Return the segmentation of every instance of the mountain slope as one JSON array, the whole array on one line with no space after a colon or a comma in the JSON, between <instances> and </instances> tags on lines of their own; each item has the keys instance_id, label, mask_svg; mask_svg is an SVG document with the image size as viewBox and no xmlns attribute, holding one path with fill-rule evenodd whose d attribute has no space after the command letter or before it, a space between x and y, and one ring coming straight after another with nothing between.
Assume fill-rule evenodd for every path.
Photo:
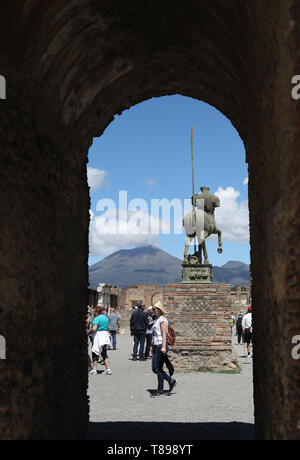
<instances>
[{"instance_id":1,"label":"mountain slope","mask_svg":"<svg viewBox=\"0 0 300 460\"><path fill-rule=\"evenodd\" d=\"M90 267L89 273L90 277L90 285L93 287L97 286L99 282L103 282L121 287L126 287L130 285L141 284L164 284L181 282L181 261L156 247L150 246L145 247L141 247L129 250L121 250L107 257L101 261Z\"/></svg>"},{"instance_id":2,"label":"mountain slope","mask_svg":"<svg viewBox=\"0 0 300 460\"><path fill-rule=\"evenodd\" d=\"M231 284L233 286L238 286L236 285L242 286L249 287L249 269L250 269L249 265L236 261L229 261L224 265L220 267L214 267L214 282L219 283L223 282Z\"/></svg>"},{"instance_id":3,"label":"mountain slope","mask_svg":"<svg viewBox=\"0 0 300 460\"><path fill-rule=\"evenodd\" d=\"M181 282L182 264L181 260L156 247L150 246L126 250L120 250L97 263L91 266L89 270L90 286L96 288L100 281L114 286L125 287L138 284L169 284ZM231 261L221 267L214 267L214 271L215 275L214 282L219 283L225 282L234 285L249 286L249 266L241 262Z\"/></svg>"}]
</instances>

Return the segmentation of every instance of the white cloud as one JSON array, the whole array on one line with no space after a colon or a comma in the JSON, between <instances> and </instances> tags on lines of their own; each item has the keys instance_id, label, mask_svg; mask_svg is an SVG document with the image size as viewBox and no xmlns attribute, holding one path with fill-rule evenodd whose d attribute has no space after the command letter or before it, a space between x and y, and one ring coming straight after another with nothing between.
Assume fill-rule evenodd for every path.
<instances>
[{"instance_id":1,"label":"white cloud","mask_svg":"<svg viewBox=\"0 0 300 460\"><path fill-rule=\"evenodd\" d=\"M128 211L122 209L118 209L112 200L106 200L104 204L101 200L101 205L95 209L102 214L96 215L90 210L91 217L89 241L90 247L90 255L96 257L104 257L120 249L131 247L152 245L159 246L159 234L175 234L182 229L182 220L175 220L173 227L166 217L161 218L155 213L151 216L148 211L148 206L146 202L140 203L144 200L133 200ZM249 243L249 218L248 201L238 202L241 193L232 187L225 188L219 187L215 194L220 197L221 207L216 209L215 213L217 226L221 229L224 241L229 241L239 243ZM189 200L186 200L184 214L191 208ZM217 238L212 235L211 239Z\"/></svg>"},{"instance_id":2,"label":"white cloud","mask_svg":"<svg viewBox=\"0 0 300 460\"><path fill-rule=\"evenodd\" d=\"M246 201L239 203L237 201L241 193L232 187L225 188L219 187L215 194L221 199L221 207L216 209L215 213L217 226L222 232L223 240L240 243L249 243L249 215L248 202Z\"/></svg>"},{"instance_id":3,"label":"white cloud","mask_svg":"<svg viewBox=\"0 0 300 460\"><path fill-rule=\"evenodd\" d=\"M92 211L90 212L91 218L89 239L90 251L90 256L99 257L104 257L120 249L135 246L145 246L150 245L159 246L159 234L151 234L151 229L158 229L161 231L168 231L168 223L161 220L157 221L157 219L141 211L131 212L127 212L111 208L99 216L95 216Z\"/></svg>"},{"instance_id":4,"label":"white cloud","mask_svg":"<svg viewBox=\"0 0 300 460\"><path fill-rule=\"evenodd\" d=\"M249 183L249 177L246 177L243 182L243 185L247 186Z\"/></svg>"},{"instance_id":5,"label":"white cloud","mask_svg":"<svg viewBox=\"0 0 300 460\"><path fill-rule=\"evenodd\" d=\"M87 166L88 183L92 191L99 189L103 184L103 181L107 173L104 171L99 169L88 167Z\"/></svg>"}]
</instances>

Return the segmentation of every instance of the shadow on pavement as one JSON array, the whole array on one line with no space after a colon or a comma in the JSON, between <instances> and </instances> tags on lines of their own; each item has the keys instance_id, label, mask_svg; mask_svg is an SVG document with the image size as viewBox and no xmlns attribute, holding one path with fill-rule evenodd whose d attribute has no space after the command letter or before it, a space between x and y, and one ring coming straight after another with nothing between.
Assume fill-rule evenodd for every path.
<instances>
[{"instance_id":1,"label":"shadow on pavement","mask_svg":"<svg viewBox=\"0 0 300 460\"><path fill-rule=\"evenodd\" d=\"M147 391L149 394L151 398L153 398L161 396L170 396L173 394L171 393L170 392L166 390L161 393L158 390L154 389L148 389Z\"/></svg>"},{"instance_id":2,"label":"shadow on pavement","mask_svg":"<svg viewBox=\"0 0 300 460\"><path fill-rule=\"evenodd\" d=\"M140 422L106 422L104 423L90 423L86 439L89 440L165 440L191 440L195 441L202 440L254 440L254 425L252 424L235 422L231 423L194 423Z\"/></svg>"}]
</instances>

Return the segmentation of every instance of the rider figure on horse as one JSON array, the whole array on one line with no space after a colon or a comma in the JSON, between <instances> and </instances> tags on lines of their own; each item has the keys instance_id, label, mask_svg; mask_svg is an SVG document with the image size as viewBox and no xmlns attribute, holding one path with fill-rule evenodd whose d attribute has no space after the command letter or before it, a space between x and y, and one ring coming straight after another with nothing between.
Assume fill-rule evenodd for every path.
<instances>
[{"instance_id":1,"label":"rider figure on horse","mask_svg":"<svg viewBox=\"0 0 300 460\"><path fill-rule=\"evenodd\" d=\"M214 227L216 225L215 220L215 208L220 207L220 200L217 196L210 193L210 188L208 187L201 187L201 194L197 194L192 197L192 201L193 207L197 208L198 209L203 209L202 204L200 200L204 200L204 211L213 219L212 223Z\"/></svg>"},{"instance_id":2,"label":"rider figure on horse","mask_svg":"<svg viewBox=\"0 0 300 460\"><path fill-rule=\"evenodd\" d=\"M192 198L192 202L194 210L186 215L184 221L184 225L187 235L187 239L185 248L184 261L188 263L188 250L191 240L197 236L199 244L199 250L195 255L198 259L201 264L202 262L202 251L204 256L204 263L209 264L205 241L211 234L218 234L218 244L219 242L218 253L222 254L222 232L217 227L215 219L215 208L220 207L220 201L219 197L210 193L210 187L201 187L201 194L195 194ZM204 225L204 233L199 234L198 230L201 220ZM201 212L204 213L204 221L202 216Z\"/></svg>"}]
</instances>

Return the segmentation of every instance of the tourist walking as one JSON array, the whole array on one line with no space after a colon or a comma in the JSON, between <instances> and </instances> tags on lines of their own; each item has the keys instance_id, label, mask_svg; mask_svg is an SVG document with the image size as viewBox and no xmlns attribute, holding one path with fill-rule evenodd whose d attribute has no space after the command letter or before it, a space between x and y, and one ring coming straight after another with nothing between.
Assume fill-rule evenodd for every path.
<instances>
[{"instance_id":1,"label":"tourist walking","mask_svg":"<svg viewBox=\"0 0 300 460\"><path fill-rule=\"evenodd\" d=\"M97 375L97 367L99 360L100 355L101 355L105 365L106 371L104 372L108 375L111 375L110 364L109 359L107 353L107 349L110 344L110 340L108 331L109 327L109 321L107 317L103 313L102 308L98 307L95 310L96 317L94 319L91 330L88 333L88 335L94 335L92 351L93 369L90 373L92 375Z\"/></svg>"},{"instance_id":2,"label":"tourist walking","mask_svg":"<svg viewBox=\"0 0 300 460\"><path fill-rule=\"evenodd\" d=\"M146 332L148 324L148 318L147 314L143 311L145 306L142 304L137 304L138 309L132 313L130 320L130 326L131 334L134 338L133 355L133 361L137 361L138 351L139 353L139 361L145 361L144 355L144 351L146 335Z\"/></svg>"},{"instance_id":3,"label":"tourist walking","mask_svg":"<svg viewBox=\"0 0 300 460\"><path fill-rule=\"evenodd\" d=\"M236 334L238 338L238 344L241 344L243 336L243 328L242 324L244 315L243 316L243 311L240 311L236 318Z\"/></svg>"},{"instance_id":4,"label":"tourist walking","mask_svg":"<svg viewBox=\"0 0 300 460\"><path fill-rule=\"evenodd\" d=\"M86 315L86 331L88 335L91 328L90 312L90 308L88 305L88 313ZM90 356L87 350L88 362L88 371L92 370L93 369ZM90 335L89 337L92 344L92 339Z\"/></svg>"},{"instance_id":5,"label":"tourist walking","mask_svg":"<svg viewBox=\"0 0 300 460\"><path fill-rule=\"evenodd\" d=\"M109 324L109 329L111 342L111 346L113 350L116 350L117 342L117 333L119 333L121 317L116 313L114 308L111 308L110 313L108 316Z\"/></svg>"},{"instance_id":6,"label":"tourist walking","mask_svg":"<svg viewBox=\"0 0 300 460\"><path fill-rule=\"evenodd\" d=\"M86 314L86 327L87 335L91 329L91 325L92 323L91 318L91 314L90 312ZM91 342L92 343L93 343L93 339L91 335L90 334L89 338Z\"/></svg>"},{"instance_id":7,"label":"tourist walking","mask_svg":"<svg viewBox=\"0 0 300 460\"><path fill-rule=\"evenodd\" d=\"M150 352L152 344L153 339L153 335L152 328L154 324L155 320L154 322L153 308L151 305L148 309L147 315L148 319L148 323L146 333L146 342L145 359L147 360L150 356Z\"/></svg>"},{"instance_id":8,"label":"tourist walking","mask_svg":"<svg viewBox=\"0 0 300 460\"><path fill-rule=\"evenodd\" d=\"M235 324L235 317L233 312L231 312L231 333L233 332L233 328Z\"/></svg>"},{"instance_id":9,"label":"tourist walking","mask_svg":"<svg viewBox=\"0 0 300 460\"><path fill-rule=\"evenodd\" d=\"M243 317L242 324L244 339L244 341L247 345L248 357L250 357L251 353L251 344L253 340L253 336L252 317L252 307L248 307L248 313Z\"/></svg>"},{"instance_id":10,"label":"tourist walking","mask_svg":"<svg viewBox=\"0 0 300 460\"><path fill-rule=\"evenodd\" d=\"M168 335L168 321L166 317L166 312L163 307L161 302L158 302L154 308L154 313L158 316L153 327L153 345L152 368L153 372L157 374L158 382L158 386L157 395L164 394L164 379L169 383L169 392L171 392L175 386L177 382L167 373L163 369L163 365L168 352L167 333Z\"/></svg>"},{"instance_id":11,"label":"tourist walking","mask_svg":"<svg viewBox=\"0 0 300 460\"><path fill-rule=\"evenodd\" d=\"M103 304L102 301L99 300L97 303L97 308L101 308L102 310L102 314L106 316L107 318L108 316L108 312L107 314L106 308Z\"/></svg>"}]
</instances>

